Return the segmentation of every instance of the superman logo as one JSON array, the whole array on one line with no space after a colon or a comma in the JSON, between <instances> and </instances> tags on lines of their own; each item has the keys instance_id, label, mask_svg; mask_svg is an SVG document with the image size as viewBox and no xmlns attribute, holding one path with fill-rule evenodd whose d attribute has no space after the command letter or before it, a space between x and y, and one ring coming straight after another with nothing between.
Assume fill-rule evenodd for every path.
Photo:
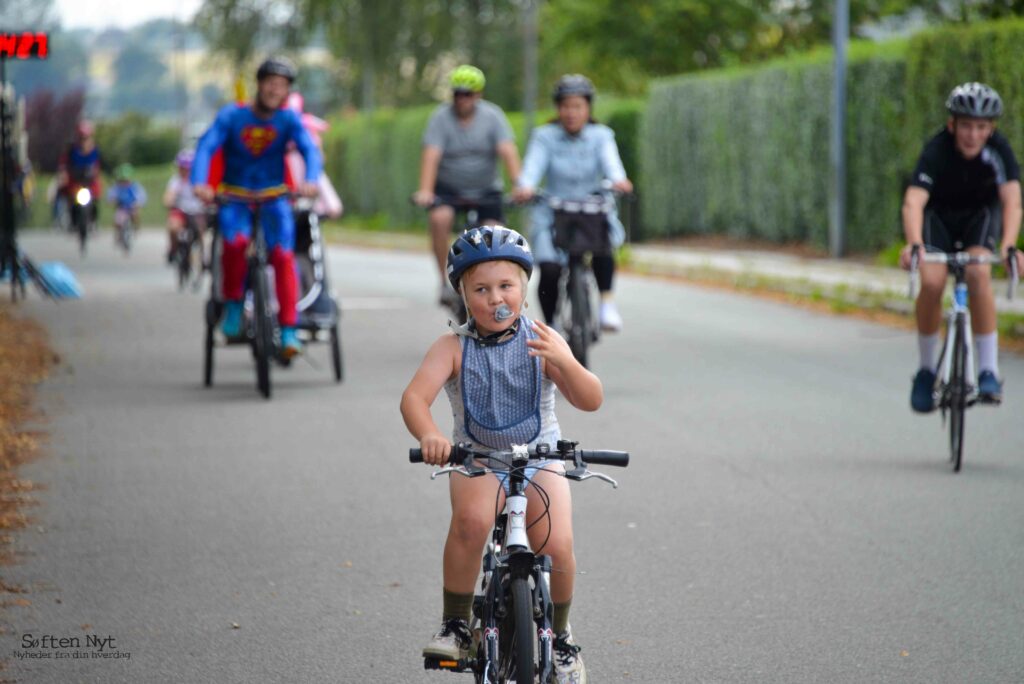
<instances>
[{"instance_id":1,"label":"superman logo","mask_svg":"<svg viewBox=\"0 0 1024 684\"><path fill-rule=\"evenodd\" d=\"M277 132L275 128L271 126L263 126L251 125L243 128L241 135L242 141L245 146L253 156L259 156L277 138Z\"/></svg>"}]
</instances>

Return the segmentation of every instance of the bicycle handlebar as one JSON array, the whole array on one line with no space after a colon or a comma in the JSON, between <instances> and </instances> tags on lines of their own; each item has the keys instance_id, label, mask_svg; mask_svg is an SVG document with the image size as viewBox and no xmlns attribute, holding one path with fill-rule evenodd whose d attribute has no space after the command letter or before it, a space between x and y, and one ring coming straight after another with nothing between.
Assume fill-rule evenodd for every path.
<instances>
[{"instance_id":1,"label":"bicycle handlebar","mask_svg":"<svg viewBox=\"0 0 1024 684\"><path fill-rule=\"evenodd\" d=\"M914 298L918 281L920 263L926 263L955 264L960 266L979 265L991 265L1003 263L1003 258L992 255L974 255L967 252L944 253L928 252L923 251L923 246L915 245L912 249L909 276L910 280L908 298ZM1012 247L1008 250L1009 274L1007 296L1008 300L1013 300L1019 279L1016 256L1017 249Z\"/></svg>"},{"instance_id":2,"label":"bicycle handlebar","mask_svg":"<svg viewBox=\"0 0 1024 684\"><path fill-rule=\"evenodd\" d=\"M547 444L529 448L529 460L571 460L581 463L622 467L629 466L629 452L602 450L576 450L574 442L560 441L555 450L551 450ZM448 465L457 465L468 460L481 459L493 459L508 464L513 456L513 451L477 451L464 444L455 444L448 459ZM411 463L423 463L422 449L412 447L409 451L409 459Z\"/></svg>"}]
</instances>

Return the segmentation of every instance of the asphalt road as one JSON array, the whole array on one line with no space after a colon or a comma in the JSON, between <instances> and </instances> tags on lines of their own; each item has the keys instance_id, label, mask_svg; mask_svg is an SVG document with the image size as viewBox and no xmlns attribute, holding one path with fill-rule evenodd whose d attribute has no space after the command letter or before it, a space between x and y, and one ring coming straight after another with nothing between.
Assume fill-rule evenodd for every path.
<instances>
[{"instance_id":1,"label":"asphalt road","mask_svg":"<svg viewBox=\"0 0 1024 684\"><path fill-rule=\"evenodd\" d=\"M19 308L44 322L63 361L41 388L50 454L23 469L23 476L45 485L31 527L16 538L23 562L3 572L6 581L27 587L30 605L7 607L0 654L8 658L7 678L32 682L457 682L471 677L423 671L419 650L437 626L441 598L440 559L448 519L447 486L405 458L412 443L398 412L399 396L432 340L444 331L445 314L435 306L433 266L425 254L332 249L330 270L342 299L346 382L333 384L326 345L315 345L293 369L274 372L275 394L269 403L256 395L251 357L243 348L218 349L215 388L201 387L202 294L176 292L170 270L161 264L162 235L145 234L131 258L116 254L106 232L81 261L71 240L45 234L24 237L23 246L32 256L67 260L85 284L84 300L54 304L34 296ZM907 401L917 350L912 334L848 318L829 317L780 304L657 280L622 277L618 287L627 330L596 348L592 365L605 384L606 403L597 414L580 414L560 401L563 430L590 448L627 449L634 456L616 491L595 481L574 485L578 580L572 619L593 682L1022 682L1024 670L1024 361L1003 355L1007 397L1002 408L970 410L964 470L951 475L939 416L912 416ZM56 658L98 651L89 634L131 658ZM434 410L443 427L452 419L442 396ZM48 659L18 659L25 650L50 654Z\"/></svg>"}]
</instances>

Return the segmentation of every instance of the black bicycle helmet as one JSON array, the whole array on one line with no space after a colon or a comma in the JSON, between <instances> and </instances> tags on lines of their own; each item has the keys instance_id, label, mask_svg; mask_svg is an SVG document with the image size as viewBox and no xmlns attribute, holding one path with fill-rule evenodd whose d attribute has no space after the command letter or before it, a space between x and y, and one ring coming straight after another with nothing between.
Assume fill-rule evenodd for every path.
<instances>
[{"instance_id":1,"label":"black bicycle helmet","mask_svg":"<svg viewBox=\"0 0 1024 684\"><path fill-rule=\"evenodd\" d=\"M563 98L571 96L581 96L591 103L595 94L595 89L591 81L586 77L580 74L566 74L559 79L554 88L552 95L553 99L556 104L560 102Z\"/></svg>"},{"instance_id":2,"label":"black bicycle helmet","mask_svg":"<svg viewBox=\"0 0 1024 684\"><path fill-rule=\"evenodd\" d=\"M292 62L286 58L278 56L274 56L265 60L259 67L257 71L257 81L262 81L265 77L274 75L285 77L291 84L295 81L297 73L296 68Z\"/></svg>"},{"instance_id":3,"label":"black bicycle helmet","mask_svg":"<svg viewBox=\"0 0 1024 684\"><path fill-rule=\"evenodd\" d=\"M517 231L501 226L482 226L464 231L454 242L447 256L447 275L454 290L459 291L459 281L467 269L474 265L488 261L505 260L511 261L521 266L526 272L528 278L532 273L534 262L531 250L525 238Z\"/></svg>"},{"instance_id":4,"label":"black bicycle helmet","mask_svg":"<svg viewBox=\"0 0 1024 684\"><path fill-rule=\"evenodd\" d=\"M998 93L987 85L977 82L969 82L957 86L952 90L946 102L946 107L951 115L977 118L992 119L998 118L1002 113L1002 101Z\"/></svg>"}]
</instances>

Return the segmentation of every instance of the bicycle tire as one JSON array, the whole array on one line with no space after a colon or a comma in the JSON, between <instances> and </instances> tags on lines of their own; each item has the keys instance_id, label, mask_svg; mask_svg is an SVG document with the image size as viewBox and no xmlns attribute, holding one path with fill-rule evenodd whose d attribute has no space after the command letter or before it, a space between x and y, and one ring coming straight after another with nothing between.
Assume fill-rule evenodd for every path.
<instances>
[{"instance_id":1,"label":"bicycle tire","mask_svg":"<svg viewBox=\"0 0 1024 684\"><path fill-rule=\"evenodd\" d=\"M204 344L204 386L208 387L212 386L213 378L213 364L214 342L214 326L207 323Z\"/></svg>"},{"instance_id":2,"label":"bicycle tire","mask_svg":"<svg viewBox=\"0 0 1024 684\"><path fill-rule=\"evenodd\" d=\"M531 684L535 681L534 642L534 628L532 604L532 593L527 578L513 578L509 584L509 592L511 596L511 609L507 614L501 631L502 639L500 650L502 665L500 669L499 683L513 681L517 684Z\"/></svg>"},{"instance_id":3,"label":"bicycle tire","mask_svg":"<svg viewBox=\"0 0 1024 684\"><path fill-rule=\"evenodd\" d=\"M85 255L86 251L86 247L88 227L88 218L85 216L86 208L81 206L78 211L77 229L78 229L80 253L81 255Z\"/></svg>"},{"instance_id":4,"label":"bicycle tire","mask_svg":"<svg viewBox=\"0 0 1024 684\"><path fill-rule=\"evenodd\" d=\"M332 364L335 381L340 384L343 380L344 374L343 359L342 355L339 325L337 323L330 328L330 339Z\"/></svg>"},{"instance_id":5,"label":"bicycle tire","mask_svg":"<svg viewBox=\"0 0 1024 684\"><path fill-rule=\"evenodd\" d=\"M582 366L587 367L588 349L591 338L591 316L590 307L583 264L578 262L570 265L568 288L571 311L571 325L569 337L569 344L574 356Z\"/></svg>"},{"instance_id":6,"label":"bicycle tire","mask_svg":"<svg viewBox=\"0 0 1024 684\"><path fill-rule=\"evenodd\" d=\"M955 327L952 363L952 371L950 383L950 447L953 472L959 472L962 464L965 415L967 399L966 356L967 352L966 341L966 320L962 315L958 315L955 322Z\"/></svg>"},{"instance_id":7,"label":"bicycle tire","mask_svg":"<svg viewBox=\"0 0 1024 684\"><path fill-rule=\"evenodd\" d=\"M273 314L270 310L266 272L258 259L252 259L249 268L250 278L252 282L254 306L253 316L254 334L254 353L257 370L257 388L264 398L269 399L271 395L270 364L273 347Z\"/></svg>"}]
</instances>

